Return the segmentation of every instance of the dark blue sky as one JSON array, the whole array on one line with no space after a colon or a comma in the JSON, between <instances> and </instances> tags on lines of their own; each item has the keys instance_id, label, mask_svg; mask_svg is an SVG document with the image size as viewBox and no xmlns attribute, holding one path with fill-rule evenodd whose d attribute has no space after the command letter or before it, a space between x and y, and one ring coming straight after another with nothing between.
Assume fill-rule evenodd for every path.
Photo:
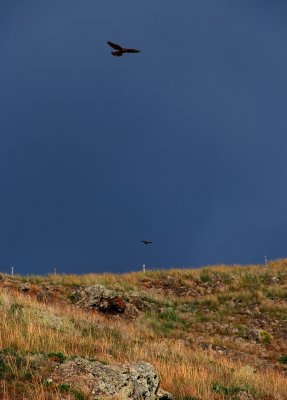
<instances>
[{"instance_id":1,"label":"dark blue sky","mask_svg":"<svg viewBox=\"0 0 287 400\"><path fill-rule=\"evenodd\" d=\"M221 263L263 263L265 254L269 259L286 257L287 203L286 165L287 131L287 4L283 1L184 0L179 3L171 0L144 1L44 0L2 0L0 14L0 181L1 185L0 270L8 272L12 264L19 273L49 273L55 264L60 272L136 271L143 262L153 268L184 267ZM121 58L112 57L106 40L143 50L140 54L128 54ZM151 246L141 245L141 239L154 240Z\"/></svg>"}]
</instances>

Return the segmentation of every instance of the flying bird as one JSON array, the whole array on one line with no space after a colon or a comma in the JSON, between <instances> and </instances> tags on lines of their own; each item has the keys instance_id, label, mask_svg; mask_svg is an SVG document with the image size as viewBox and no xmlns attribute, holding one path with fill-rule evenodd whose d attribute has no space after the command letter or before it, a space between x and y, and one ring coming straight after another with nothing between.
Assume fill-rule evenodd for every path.
<instances>
[{"instance_id":1,"label":"flying bird","mask_svg":"<svg viewBox=\"0 0 287 400\"><path fill-rule=\"evenodd\" d=\"M153 241L144 240L140 241L146 245L153 243L151 242Z\"/></svg>"},{"instance_id":2,"label":"flying bird","mask_svg":"<svg viewBox=\"0 0 287 400\"><path fill-rule=\"evenodd\" d=\"M108 43L112 48L116 50L111 52L112 55L118 57L122 56L125 53L138 53L141 51L134 49L128 48L124 48L116 44L109 41L107 41L107 45Z\"/></svg>"}]
</instances>

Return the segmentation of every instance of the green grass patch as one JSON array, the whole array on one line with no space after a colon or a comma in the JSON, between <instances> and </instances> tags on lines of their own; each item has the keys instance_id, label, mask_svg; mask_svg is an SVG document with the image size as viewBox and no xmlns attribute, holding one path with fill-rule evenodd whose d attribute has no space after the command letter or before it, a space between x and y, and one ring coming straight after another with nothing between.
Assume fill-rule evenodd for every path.
<instances>
[{"instance_id":1,"label":"green grass patch","mask_svg":"<svg viewBox=\"0 0 287 400\"><path fill-rule=\"evenodd\" d=\"M23 305L19 303L15 302L10 305L9 312L14 317L19 318L23 316L23 313L24 305Z\"/></svg>"},{"instance_id":2,"label":"green grass patch","mask_svg":"<svg viewBox=\"0 0 287 400\"><path fill-rule=\"evenodd\" d=\"M211 277L209 272L204 270L200 273L200 275L199 276L201 281L205 283L210 282L212 281L212 277Z\"/></svg>"},{"instance_id":3,"label":"green grass patch","mask_svg":"<svg viewBox=\"0 0 287 400\"><path fill-rule=\"evenodd\" d=\"M62 383L64 384L59 384L58 389L61 393L68 393L70 391L71 387L69 384Z\"/></svg>"},{"instance_id":4,"label":"green grass patch","mask_svg":"<svg viewBox=\"0 0 287 400\"><path fill-rule=\"evenodd\" d=\"M226 398L235 399L237 394L242 391L244 391L246 390L238 386L233 385L229 386L225 386L218 382L213 382L211 388L214 393L222 395Z\"/></svg>"},{"instance_id":5,"label":"green grass patch","mask_svg":"<svg viewBox=\"0 0 287 400\"><path fill-rule=\"evenodd\" d=\"M264 343L265 344L269 344L271 343L273 339L272 335L268 332L264 330L261 330L259 333L259 338L260 342Z\"/></svg>"},{"instance_id":6,"label":"green grass patch","mask_svg":"<svg viewBox=\"0 0 287 400\"><path fill-rule=\"evenodd\" d=\"M86 396L83 394L81 390L77 390L72 387L71 386L71 385L63 383L58 385L58 389L60 393L68 393L72 395L73 395L75 400L86 400Z\"/></svg>"},{"instance_id":7,"label":"green grass patch","mask_svg":"<svg viewBox=\"0 0 287 400\"><path fill-rule=\"evenodd\" d=\"M198 322L208 322L212 320L212 318L208 314L201 312L199 312L195 317L195 321Z\"/></svg>"},{"instance_id":8,"label":"green grass patch","mask_svg":"<svg viewBox=\"0 0 287 400\"><path fill-rule=\"evenodd\" d=\"M281 355L278 359L278 361L282 364L287 365L287 355Z\"/></svg>"},{"instance_id":9,"label":"green grass patch","mask_svg":"<svg viewBox=\"0 0 287 400\"><path fill-rule=\"evenodd\" d=\"M170 308L165 310L159 314L151 312L146 313L147 318L149 321L150 325L154 332L161 336L168 337L172 335L176 331L186 331L188 328L188 322L180 316L174 308Z\"/></svg>"},{"instance_id":10,"label":"green grass patch","mask_svg":"<svg viewBox=\"0 0 287 400\"><path fill-rule=\"evenodd\" d=\"M74 293L70 293L67 297L70 301L70 302L74 304L78 302L79 298L79 297L78 295Z\"/></svg>"}]
</instances>

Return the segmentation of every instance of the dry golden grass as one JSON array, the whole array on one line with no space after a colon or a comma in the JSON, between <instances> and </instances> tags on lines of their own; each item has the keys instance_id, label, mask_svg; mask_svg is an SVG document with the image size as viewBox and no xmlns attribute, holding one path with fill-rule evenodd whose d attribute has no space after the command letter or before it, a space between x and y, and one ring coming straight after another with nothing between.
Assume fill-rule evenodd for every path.
<instances>
[{"instance_id":1,"label":"dry golden grass","mask_svg":"<svg viewBox=\"0 0 287 400\"><path fill-rule=\"evenodd\" d=\"M159 334L153 325L158 323L152 314L130 321L117 318L109 318L97 313L90 313L76 308L72 305L44 304L26 295L1 289L0 294L0 349L14 349L28 354L37 353L62 353L68 356L79 356L96 359L108 363L124 363L142 360L149 362L155 366L161 377L162 387L175 395L175 399L187 399L189 395L201 400L214 400L227 398L211 389L215 381L226 387L237 387L251 391L258 400L287 400L287 377L278 371L270 369L256 371L244 361L234 360L226 355L204 350L192 345L192 336L196 334L196 321L191 313L187 316L180 310L172 322L174 330L167 330L167 334ZM206 318L213 320L224 319L227 312L232 313L227 303L235 294L248 304L259 303L268 312L282 314L286 311L286 300L275 305L265 294L268 288L268 296L277 295L282 299L285 295L282 287L269 288L263 283L274 275L280 278L283 285L287 283L287 263L285 259L271 264L267 268L252 266L247 267L233 266L208 267L200 270L187 270L149 271L145 274L141 273L134 273L119 275L108 274L70 275L51 275L46 278L34 276L28 277L29 282L40 283L44 281L54 285L73 286L103 284L110 288L119 288L123 291L137 289L138 293L146 293L138 284L144 279L160 279L164 274L178 278L192 286L192 281L208 280L212 274L221 275L226 282L227 288L223 293L210 294L196 299L187 296L183 299L173 295L167 296L151 290L148 294L156 302L181 310L182 305L189 305L198 307L207 306L210 310ZM8 384L4 379L0 382L1 400L15 399L44 400L52 399L49 391L37 377L28 386L22 398L19 393L17 383L29 369L29 365L19 368L11 358L10 368L15 378L15 382ZM234 343L230 337L229 348L253 353L257 350L251 343L249 348L244 348L245 344ZM185 332L184 318L195 325L195 332ZM209 341L228 344L228 337L213 336ZM55 391L52 398L57 400L62 397ZM202 337L207 338L210 333L204 333ZM14 277L15 280L23 280L23 277Z\"/></svg>"}]
</instances>

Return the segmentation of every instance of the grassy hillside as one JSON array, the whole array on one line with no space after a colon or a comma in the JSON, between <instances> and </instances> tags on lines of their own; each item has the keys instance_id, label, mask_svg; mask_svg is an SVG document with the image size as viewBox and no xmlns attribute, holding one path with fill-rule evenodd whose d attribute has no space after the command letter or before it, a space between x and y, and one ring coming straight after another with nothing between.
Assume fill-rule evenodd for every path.
<instances>
[{"instance_id":1,"label":"grassy hillside","mask_svg":"<svg viewBox=\"0 0 287 400\"><path fill-rule=\"evenodd\" d=\"M66 357L79 356L108 363L123 363L143 360L152 363L160 374L162 387L173 394L175 399L190 400L244 399L287 400L287 260L279 260L264 266L218 266L199 269L154 271L116 275L108 274L32 276L27 277L2 275L0 287L0 398L4 400L23 399L35 400L66 399L63 387L48 384L45 380L52 362L59 362ZM75 289L82 286L99 284L117 292L127 306L127 312L116 315L109 315L79 307L76 303ZM89 399L82 393L74 391L69 399Z\"/></svg>"}]
</instances>

